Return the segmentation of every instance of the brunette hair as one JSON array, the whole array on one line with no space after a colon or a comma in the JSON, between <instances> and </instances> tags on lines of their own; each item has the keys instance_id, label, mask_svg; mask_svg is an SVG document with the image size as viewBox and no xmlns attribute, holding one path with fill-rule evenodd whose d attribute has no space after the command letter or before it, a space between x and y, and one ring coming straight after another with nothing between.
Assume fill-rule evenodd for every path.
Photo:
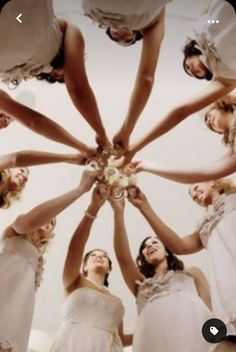
<instances>
[{"instance_id":1,"label":"brunette hair","mask_svg":"<svg viewBox=\"0 0 236 352\"><path fill-rule=\"evenodd\" d=\"M60 69L64 67L64 37L63 37L61 45L57 54L51 62L50 65L51 65L53 69ZM47 73L43 72L36 76L37 79L42 81L43 80L44 80L49 83L57 83L55 82L61 83L65 83L65 82L64 78L59 79L51 76L51 72Z\"/></svg>"},{"instance_id":2,"label":"brunette hair","mask_svg":"<svg viewBox=\"0 0 236 352\"><path fill-rule=\"evenodd\" d=\"M196 47L197 43L195 40L190 40L185 46L183 50L184 55L183 66L185 72L189 75L188 71L186 69L186 61L188 57L197 56L203 55L202 54L202 52ZM207 67L206 68L206 72L205 76L201 77L197 76L193 76L196 77L198 79L203 79L210 80L213 78L213 74L211 73Z\"/></svg>"},{"instance_id":3,"label":"brunette hair","mask_svg":"<svg viewBox=\"0 0 236 352\"><path fill-rule=\"evenodd\" d=\"M142 241L140 246L139 249L139 253L136 259L136 263L139 270L143 275L147 278L153 277L155 273L155 269L153 265L148 263L145 259L145 258L142 252L145 247L145 244L148 239L152 238L152 236L148 236ZM184 271L184 266L183 262L174 255L169 249L165 248L167 255L167 260L168 270L180 271Z\"/></svg>"},{"instance_id":4,"label":"brunette hair","mask_svg":"<svg viewBox=\"0 0 236 352\"><path fill-rule=\"evenodd\" d=\"M135 37L133 41L129 44L127 44L127 46L135 44L136 42L142 39L143 39L143 33L141 31L135 30L132 32L135 33ZM118 43L119 43L119 40L114 38L111 33L111 27L107 27L106 32L106 33L110 39Z\"/></svg>"},{"instance_id":5,"label":"brunette hair","mask_svg":"<svg viewBox=\"0 0 236 352\"><path fill-rule=\"evenodd\" d=\"M212 104L207 112L206 111L205 118L205 123L207 120L207 116L209 112L215 109L220 110L226 113L234 113L235 110L236 112L236 97L232 95L226 95ZM208 126L208 128L217 133L223 135L222 142L226 145L230 144L230 141L229 136L230 132L229 130L222 132L217 132Z\"/></svg>"},{"instance_id":6,"label":"brunette hair","mask_svg":"<svg viewBox=\"0 0 236 352\"><path fill-rule=\"evenodd\" d=\"M87 272L84 268L87 263L88 260L91 254L96 251L100 251L104 253L106 256L108 260L109 265L109 269L112 270L112 262L108 255L106 251L105 251L101 249L97 248L88 252L84 255L82 267L82 272L85 277L87 276ZM108 272L105 276L104 281L104 286L108 287L109 285L108 276L109 278L109 274Z\"/></svg>"}]
</instances>

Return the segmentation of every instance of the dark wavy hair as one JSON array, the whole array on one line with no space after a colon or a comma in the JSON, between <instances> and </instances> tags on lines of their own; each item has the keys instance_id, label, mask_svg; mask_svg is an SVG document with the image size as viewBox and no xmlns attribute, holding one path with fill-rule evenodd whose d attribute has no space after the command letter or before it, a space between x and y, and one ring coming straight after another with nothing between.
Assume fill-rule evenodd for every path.
<instances>
[{"instance_id":1,"label":"dark wavy hair","mask_svg":"<svg viewBox=\"0 0 236 352\"><path fill-rule=\"evenodd\" d=\"M135 33L135 39L129 44L127 44L127 46L135 44L136 42L142 39L143 39L143 33L140 31L136 30L132 31ZM119 43L119 40L116 39L112 36L111 31L111 27L107 27L106 32L106 33L110 39L118 43Z\"/></svg>"},{"instance_id":2,"label":"dark wavy hair","mask_svg":"<svg viewBox=\"0 0 236 352\"><path fill-rule=\"evenodd\" d=\"M63 37L62 42L60 48L57 54L51 62L50 64L53 68L54 69L60 69L64 67L64 39ZM44 80L49 83L57 83L55 82L61 83L65 83L65 82L64 78L59 79L51 76L51 72L47 73L43 72L39 74L35 77L39 80Z\"/></svg>"},{"instance_id":3,"label":"dark wavy hair","mask_svg":"<svg viewBox=\"0 0 236 352\"><path fill-rule=\"evenodd\" d=\"M96 251L100 251L104 253L106 256L108 260L110 272L112 269L112 262L108 255L106 251L105 251L101 249L97 248L88 252L84 255L82 267L82 272L85 277L87 276L87 272L84 268L87 263L88 260L91 254ZM108 272L105 276L104 281L104 286L108 287L109 285L108 276L109 278L109 274Z\"/></svg>"},{"instance_id":4,"label":"dark wavy hair","mask_svg":"<svg viewBox=\"0 0 236 352\"><path fill-rule=\"evenodd\" d=\"M202 53L197 47L196 49L197 42L194 40L190 40L185 46L183 50L184 55L183 66L185 72L189 75L188 71L186 69L186 61L188 57L197 56L203 55L202 54ZM213 74L211 73L207 67L206 68L206 72L205 76L201 77L197 76L193 76L196 77L198 79L205 79L209 81L210 80L213 78Z\"/></svg>"},{"instance_id":5,"label":"dark wavy hair","mask_svg":"<svg viewBox=\"0 0 236 352\"><path fill-rule=\"evenodd\" d=\"M145 247L145 244L147 240L153 237L154 236L148 236L142 241L139 249L139 253L136 259L136 263L139 270L143 275L147 278L153 277L155 273L155 267L147 262L142 252ZM165 248L167 255L167 260L168 270L180 271L184 271L184 266L183 262L174 255L171 251L166 248Z\"/></svg>"}]
</instances>

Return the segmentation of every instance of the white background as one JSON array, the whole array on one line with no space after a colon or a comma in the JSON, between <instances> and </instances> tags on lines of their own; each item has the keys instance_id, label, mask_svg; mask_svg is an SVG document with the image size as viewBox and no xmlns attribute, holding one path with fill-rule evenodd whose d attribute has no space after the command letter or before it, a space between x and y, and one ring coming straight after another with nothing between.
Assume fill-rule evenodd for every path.
<instances>
[{"instance_id":1,"label":"white background","mask_svg":"<svg viewBox=\"0 0 236 352\"><path fill-rule=\"evenodd\" d=\"M83 17L78 0L54 0L56 15L67 19L80 27L86 41L86 66L90 82L96 95L102 118L111 139L119 128L126 113L140 55L141 43L127 48L121 47L109 40L102 29L98 29L88 18ZM182 68L182 48L195 20L206 6L205 0L175 0L167 6L166 29L152 94L132 136L133 141L146 132L175 105L192 96L209 83L192 79L185 74ZM60 321L63 298L61 276L67 245L89 202L89 194L80 199L58 216L56 236L46 254L46 266L44 282L38 292L33 327L54 335ZM138 160L144 158L181 166L211 160L221 156L225 149L220 142L220 138L206 129L198 114L195 114L169 133L147 147L137 155ZM139 185L143 189L154 208L163 220L180 235L191 233L201 217L202 210L194 204L188 195L187 186L146 174L139 174ZM14 97L23 99L29 105L36 99L35 109L54 119L77 137L90 145L94 144L94 133L75 109L69 98L64 85L52 85L32 80L21 84L21 86L10 93ZM31 168L29 181L23 193L21 201L17 202L8 210L1 210L1 231L14 220L17 215L30 209L41 202L54 197L73 188L78 184L83 168L64 164ZM99 247L108 251L113 261L113 271L110 277L110 290L121 298L125 307L125 331L133 331L136 317L136 311L134 299L124 284L115 258L112 244L113 234L113 226L112 211L107 203L101 211L92 229L90 238L86 249ZM34 149L58 152L70 152L74 150L34 134L17 123L13 123L9 128L1 132L1 154L24 149ZM135 258L141 240L153 232L139 213L128 203L126 209L126 221L132 252ZM183 257L186 265L197 265L207 274L206 254L202 251L201 253ZM9 92L5 86L0 87Z\"/></svg>"}]
</instances>

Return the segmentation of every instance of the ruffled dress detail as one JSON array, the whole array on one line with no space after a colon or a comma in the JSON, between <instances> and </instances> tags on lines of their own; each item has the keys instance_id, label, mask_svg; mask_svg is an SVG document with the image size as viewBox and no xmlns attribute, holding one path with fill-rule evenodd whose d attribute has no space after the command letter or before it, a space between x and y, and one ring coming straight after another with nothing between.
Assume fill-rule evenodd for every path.
<instances>
[{"instance_id":1,"label":"ruffled dress detail","mask_svg":"<svg viewBox=\"0 0 236 352\"><path fill-rule=\"evenodd\" d=\"M135 352L142 352L146 351L151 352L176 352L176 350L183 352L213 351L215 347L205 341L202 336L201 330L204 322L213 317L210 311L198 295L193 278L189 274L179 271L178 272L170 271L165 274L155 277L145 279L143 282L137 281L138 294L137 297L137 306L139 315L135 329L133 347Z\"/></svg>"},{"instance_id":2,"label":"ruffled dress detail","mask_svg":"<svg viewBox=\"0 0 236 352\"><path fill-rule=\"evenodd\" d=\"M191 39L196 40L199 48L203 54L204 58L202 60L203 64L216 76L228 79L236 79L236 47L235 43L236 33L236 16L234 8L225 0L212 0L207 13L201 16L189 37ZM213 20L219 19L219 23L208 23L208 19Z\"/></svg>"},{"instance_id":3,"label":"ruffled dress detail","mask_svg":"<svg viewBox=\"0 0 236 352\"><path fill-rule=\"evenodd\" d=\"M152 24L155 19L160 13L164 6L168 4L172 0L155 0L157 1L149 0L128 0L130 1L124 0L115 1L107 0L82 0L82 6L85 16L91 18L93 22L99 25L99 27L106 28L110 26L117 29L122 28L126 28L132 30L141 30L147 27Z\"/></svg>"},{"instance_id":4,"label":"ruffled dress detail","mask_svg":"<svg viewBox=\"0 0 236 352\"><path fill-rule=\"evenodd\" d=\"M227 324L228 334L236 335L236 279L236 193L222 194L215 204L208 207L205 216L198 229L203 246L207 249L208 253L210 273L210 282L212 305L214 316L222 320Z\"/></svg>"},{"instance_id":5,"label":"ruffled dress detail","mask_svg":"<svg viewBox=\"0 0 236 352\"><path fill-rule=\"evenodd\" d=\"M0 26L0 79L7 84L17 84L21 81L35 76L42 72L48 73L53 69L50 64L57 54L61 45L63 36L55 18L52 5L52 0L42 0L38 1L32 0L11 0L2 8ZM22 13L22 25L16 20L14 14Z\"/></svg>"},{"instance_id":6,"label":"ruffled dress detail","mask_svg":"<svg viewBox=\"0 0 236 352\"><path fill-rule=\"evenodd\" d=\"M1 284L0 297L0 349L13 352L26 352L27 348L29 335L31 327L35 298L35 292L40 283L43 270L43 262L42 255L35 246L26 239L19 236L7 237L2 240L0 254L0 280Z\"/></svg>"}]
</instances>

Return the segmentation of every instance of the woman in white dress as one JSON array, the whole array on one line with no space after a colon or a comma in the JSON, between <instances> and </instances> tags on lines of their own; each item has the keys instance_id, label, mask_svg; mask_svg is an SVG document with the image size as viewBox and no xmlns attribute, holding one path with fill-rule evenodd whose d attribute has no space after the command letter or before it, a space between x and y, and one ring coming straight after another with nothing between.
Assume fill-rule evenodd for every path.
<instances>
[{"instance_id":1,"label":"woman in white dress","mask_svg":"<svg viewBox=\"0 0 236 352\"><path fill-rule=\"evenodd\" d=\"M146 351L153 352L174 352L178 351L185 352L190 352L209 351L214 350L215 347L205 341L201 333L202 327L205 321L211 318L209 288L206 279L200 270L196 268L184 269L183 263L168 250L164 246L158 237L148 237L143 240L140 247L137 262L137 266L132 258L127 237L124 218L124 199L112 201L110 201L114 212L114 244L117 257L122 273L127 285L132 293L136 297L139 315L134 335L134 352L142 352ZM160 235L155 230L156 236Z\"/></svg>"},{"instance_id":2,"label":"woman in white dress","mask_svg":"<svg viewBox=\"0 0 236 352\"><path fill-rule=\"evenodd\" d=\"M106 196L100 193L98 188L95 187L90 204L79 224L70 242L64 268L63 281L66 298L63 308L63 322L56 335L55 340L49 352L80 352L84 351L89 352L119 352L123 351L122 343L125 347L132 343L132 335L124 335L123 330L122 321L124 313L124 309L121 300L110 292L108 288L108 277L112 268L112 264L110 259L105 251L100 249L94 249L85 254L83 261L82 259L85 245L88 239L91 228L99 210L106 200Z\"/></svg>"},{"instance_id":3,"label":"woman in white dress","mask_svg":"<svg viewBox=\"0 0 236 352\"><path fill-rule=\"evenodd\" d=\"M200 110L224 96L236 88L236 46L233 45L236 35L236 17L235 10L227 0L212 0L206 13L201 16L193 30L193 34L196 41L196 51L185 49L185 55L184 66L186 71L192 76L198 78L212 77L210 84L206 87L196 96L186 101L175 107L143 137L131 146L126 152L126 162L132 159L135 154L141 149L148 144L173 128L189 116ZM208 23L208 19L218 19L219 23Z\"/></svg>"},{"instance_id":4,"label":"woman in white dress","mask_svg":"<svg viewBox=\"0 0 236 352\"><path fill-rule=\"evenodd\" d=\"M129 46L133 44L138 40L142 39L142 49L141 56L134 87L125 119L119 131L113 139L113 143L118 147L123 149L127 149L129 143L129 139L133 129L147 102L151 93L155 77L155 73L161 45L164 35L165 6L172 0L145 0L133 0L129 1L125 0L114 1L106 0L82 0L83 13L90 18L101 27L106 29L106 32L112 40L123 46Z\"/></svg>"},{"instance_id":5,"label":"woman in white dress","mask_svg":"<svg viewBox=\"0 0 236 352\"><path fill-rule=\"evenodd\" d=\"M234 335L234 340L236 336L236 284L234 278L236 275L236 239L235 235L236 223L236 186L228 180L224 179L205 183L200 183L192 185L189 192L193 200L199 205L205 208L205 215L197 230L187 236L181 237L166 225L158 216L154 211L142 192L132 203L140 210L165 246L169 248L173 253L180 254L189 254L197 252L205 248L207 252L209 260L210 282L212 309L215 317L224 321L227 326L228 335Z\"/></svg>"},{"instance_id":6,"label":"woman in white dress","mask_svg":"<svg viewBox=\"0 0 236 352\"><path fill-rule=\"evenodd\" d=\"M0 208L8 208L14 199L19 199L21 193L27 182L29 174L29 170L25 166L31 166L42 165L52 163L66 162L71 164L84 165L86 160L82 155L78 154L64 154L45 152L38 151L32 150L26 151L21 151L14 153L8 154L0 157Z\"/></svg>"},{"instance_id":7,"label":"woman in white dress","mask_svg":"<svg viewBox=\"0 0 236 352\"><path fill-rule=\"evenodd\" d=\"M82 259L84 250L93 222L106 199L105 194L101 194L98 188L95 187L90 204L79 224L70 242L66 258L63 275L63 281L66 298L63 308L63 322L56 335L55 340L49 352L80 352L84 351L89 352L119 352L123 351L122 345L129 346L132 342L132 335L124 335L123 330L122 321L124 313L124 308L120 299L112 294L108 288L108 277L112 268L112 264L110 259L105 251L100 249L94 249L85 254L83 261Z\"/></svg>"},{"instance_id":8,"label":"woman in white dress","mask_svg":"<svg viewBox=\"0 0 236 352\"><path fill-rule=\"evenodd\" d=\"M79 29L75 26L63 20L56 18L52 6L52 0L42 0L38 1L32 0L12 0L5 2L1 10L0 33L0 77L2 81L8 84L18 85L22 80L35 77L52 82L65 82L68 92L76 108L96 132L97 136L97 141L103 146L109 145L105 130L102 123L95 97L89 84L84 63L84 42L83 37ZM16 14L22 13L21 24L16 20Z\"/></svg>"},{"instance_id":9,"label":"woman in white dress","mask_svg":"<svg viewBox=\"0 0 236 352\"><path fill-rule=\"evenodd\" d=\"M0 263L0 279L1 283L0 298L0 352L26 352L31 325L33 313L35 297L35 291L38 287L40 283L43 269L43 254L49 241L53 236L52 232L55 225L55 217L76 200L91 188L95 178L95 173L86 171L83 175L79 186L63 195L48 201L36 207L27 213L19 216L5 231L1 240Z\"/></svg>"}]
</instances>

